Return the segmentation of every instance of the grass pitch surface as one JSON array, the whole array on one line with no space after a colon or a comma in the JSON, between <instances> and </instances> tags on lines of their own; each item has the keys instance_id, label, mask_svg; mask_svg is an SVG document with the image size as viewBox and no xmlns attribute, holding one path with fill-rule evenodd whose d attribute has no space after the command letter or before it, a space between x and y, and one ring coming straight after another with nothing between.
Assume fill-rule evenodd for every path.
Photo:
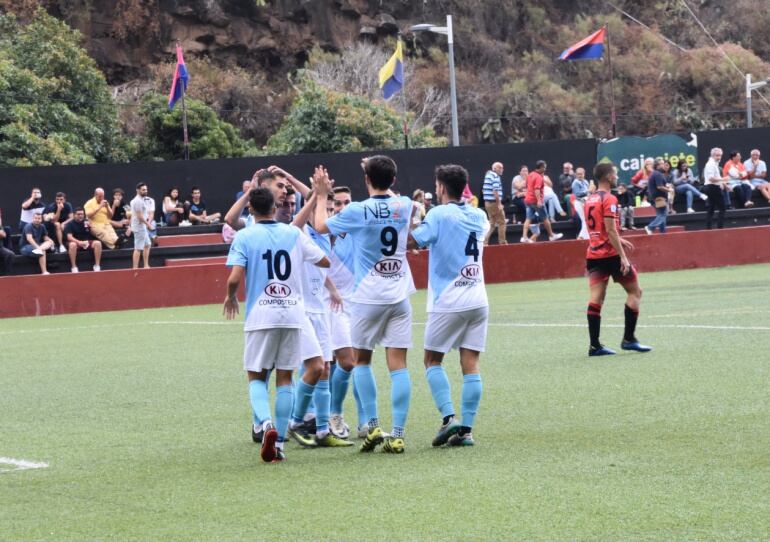
<instances>
[{"instance_id":1,"label":"grass pitch surface","mask_svg":"<svg viewBox=\"0 0 770 542\"><path fill-rule=\"evenodd\" d=\"M761 540L770 534L770 266L745 267L641 275L644 294L638 336L656 347L652 353L588 359L584 311L588 287L583 279L490 286L491 316L487 353L482 357L484 395L474 431L478 446L465 449L431 449L430 442L440 421L424 378L421 353L425 292L414 295L414 349L409 356L413 386L405 455L360 454L354 449L303 450L289 443L286 464L262 465L249 433L250 411L242 361L242 326L223 322L219 306L92 314L0 321L0 458L48 463L48 468L21 470L0 462L0 540L196 540L200 539L419 540ZM620 288L612 285L604 310L603 341L616 348L622 333L623 295ZM389 382L380 351L375 360L384 428L390 420ZM456 352L446 360L458 412L461 381ZM346 404L348 421L355 425L355 409L350 396Z\"/></svg>"}]
</instances>

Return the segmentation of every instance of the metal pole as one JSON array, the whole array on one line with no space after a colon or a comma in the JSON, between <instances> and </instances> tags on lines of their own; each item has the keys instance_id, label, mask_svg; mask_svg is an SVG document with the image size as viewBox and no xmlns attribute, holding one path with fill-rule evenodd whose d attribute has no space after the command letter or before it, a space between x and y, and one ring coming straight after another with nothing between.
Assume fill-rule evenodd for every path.
<instances>
[{"instance_id":1,"label":"metal pole","mask_svg":"<svg viewBox=\"0 0 770 542\"><path fill-rule=\"evenodd\" d=\"M746 76L746 98L747 120L747 125L748 129L753 127L752 111L752 96L751 92L752 82L752 75L747 73Z\"/></svg>"},{"instance_id":2,"label":"metal pole","mask_svg":"<svg viewBox=\"0 0 770 542\"><path fill-rule=\"evenodd\" d=\"M404 54L402 36L400 32L398 35L398 41L402 48L402 59L403 81L401 92L402 94L403 118L404 149L409 149L409 140L408 117L408 105L406 93L406 66L403 58Z\"/></svg>"},{"instance_id":3,"label":"metal pole","mask_svg":"<svg viewBox=\"0 0 770 542\"><path fill-rule=\"evenodd\" d=\"M452 144L452 146L459 146L459 137L458 118L457 107L456 86L454 61L453 40L452 18L451 15L447 15L448 56L449 60L450 91L451 105Z\"/></svg>"},{"instance_id":4,"label":"metal pole","mask_svg":"<svg viewBox=\"0 0 770 542\"><path fill-rule=\"evenodd\" d=\"M185 91L184 86L180 79L179 83L182 87L182 94L181 98L182 106L183 136L184 148L184 159L189 161L189 141L188 136L187 113L185 99Z\"/></svg>"},{"instance_id":5,"label":"metal pole","mask_svg":"<svg viewBox=\"0 0 770 542\"><path fill-rule=\"evenodd\" d=\"M613 74L611 57L610 42L610 35L607 23L605 26L605 30L607 41L607 54L609 73L610 90L611 112L611 134L612 138L616 138L616 115Z\"/></svg>"}]
</instances>

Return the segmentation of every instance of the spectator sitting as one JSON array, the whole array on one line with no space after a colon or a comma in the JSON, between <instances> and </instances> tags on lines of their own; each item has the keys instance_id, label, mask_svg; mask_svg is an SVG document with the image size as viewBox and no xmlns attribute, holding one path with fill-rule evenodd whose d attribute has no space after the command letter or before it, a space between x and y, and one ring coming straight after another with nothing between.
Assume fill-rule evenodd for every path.
<instances>
[{"instance_id":1,"label":"spectator sitting","mask_svg":"<svg viewBox=\"0 0 770 542\"><path fill-rule=\"evenodd\" d=\"M23 232L25 226L32 222L33 215L36 211L42 213L46 205L42 199L42 194L39 188L36 187L31 190L31 196L23 202L21 206L21 212L20 221L18 226L20 232Z\"/></svg>"},{"instance_id":2,"label":"spectator sitting","mask_svg":"<svg viewBox=\"0 0 770 542\"><path fill-rule=\"evenodd\" d=\"M39 210L33 213L31 223L25 225L22 235L20 253L32 259L37 259L43 275L51 274L47 271L46 260L46 251L53 248L54 244L52 240L47 234L46 228L43 224L43 219L42 214Z\"/></svg>"},{"instance_id":3,"label":"spectator sitting","mask_svg":"<svg viewBox=\"0 0 770 542\"><path fill-rule=\"evenodd\" d=\"M723 175L729 178L729 186L735 192L738 203L743 207L751 207L755 204L751 201L752 186L748 179L748 174L741 159L741 154L737 151L732 151L723 167Z\"/></svg>"},{"instance_id":4,"label":"spectator sitting","mask_svg":"<svg viewBox=\"0 0 770 542\"><path fill-rule=\"evenodd\" d=\"M13 262L14 252L9 247L10 228L4 227L2 224L2 216L0 212L0 263L2 263L2 270L0 270L0 275L11 275L13 268Z\"/></svg>"},{"instance_id":5,"label":"spectator sitting","mask_svg":"<svg viewBox=\"0 0 770 542\"><path fill-rule=\"evenodd\" d=\"M201 199L201 191L199 187L194 186L191 191L191 199L189 203L189 219L192 223L211 224L219 221L221 217L221 213L212 213L211 215L207 214L206 206L205 202Z\"/></svg>"},{"instance_id":6,"label":"spectator sitting","mask_svg":"<svg viewBox=\"0 0 770 542\"><path fill-rule=\"evenodd\" d=\"M544 175L544 206L548 216L551 221L555 221L557 212L561 217L565 217L566 215L560 203L558 198L553 189L553 183L548 175Z\"/></svg>"},{"instance_id":7,"label":"spectator sitting","mask_svg":"<svg viewBox=\"0 0 770 542\"><path fill-rule=\"evenodd\" d=\"M576 170L576 176L572 183L571 192L574 197L573 207L580 222L580 229L576 239L589 239L589 235L586 223L584 209L585 199L591 191L589 181L585 179L585 169L581 167Z\"/></svg>"},{"instance_id":8,"label":"spectator sitting","mask_svg":"<svg viewBox=\"0 0 770 542\"><path fill-rule=\"evenodd\" d=\"M767 167L765 162L760 159L760 150L753 149L750 155L750 159L744 162L744 166L747 172L749 181L754 188L770 203L770 184L767 180Z\"/></svg>"},{"instance_id":9,"label":"spectator sitting","mask_svg":"<svg viewBox=\"0 0 770 542\"><path fill-rule=\"evenodd\" d=\"M72 219L72 206L66 200L66 195L62 192L56 193L55 202L46 206L43 212L44 223L49 237L55 238L58 244L60 253L65 253L66 251L63 234L64 228Z\"/></svg>"},{"instance_id":10,"label":"spectator sitting","mask_svg":"<svg viewBox=\"0 0 770 542\"><path fill-rule=\"evenodd\" d=\"M573 164L569 162L565 162L563 165L563 172L559 176L559 186L563 195L565 196L565 202L569 203L569 196L572 192L572 183L577 175L573 170Z\"/></svg>"},{"instance_id":11,"label":"spectator sitting","mask_svg":"<svg viewBox=\"0 0 770 542\"><path fill-rule=\"evenodd\" d=\"M183 202L179 202L179 195L180 191L178 187L172 187L164 198L163 203L164 223L169 226L177 226L186 220L187 211Z\"/></svg>"},{"instance_id":12,"label":"spectator sitting","mask_svg":"<svg viewBox=\"0 0 770 542\"><path fill-rule=\"evenodd\" d=\"M424 195L424 206L426 214L432 207L432 203L433 197L432 193L428 192L427 191Z\"/></svg>"},{"instance_id":13,"label":"spectator sitting","mask_svg":"<svg viewBox=\"0 0 770 542\"><path fill-rule=\"evenodd\" d=\"M699 189L694 185L695 179L690 168L684 160L680 160L672 175L672 180L674 188L676 194L684 194L686 199L687 213L694 213L692 206L694 197L697 196L705 202L708 198L705 194L701 193Z\"/></svg>"},{"instance_id":14,"label":"spectator sitting","mask_svg":"<svg viewBox=\"0 0 770 542\"><path fill-rule=\"evenodd\" d=\"M424 218L426 213L424 205L424 190L418 189L413 192L412 200L414 204L417 208L417 211L413 214L412 221L414 224L419 225Z\"/></svg>"},{"instance_id":15,"label":"spectator sitting","mask_svg":"<svg viewBox=\"0 0 770 542\"><path fill-rule=\"evenodd\" d=\"M647 202L647 188L650 176L654 170L654 158L646 158L642 169L637 172L631 179L632 186L628 188L633 194L635 196L640 196L644 202Z\"/></svg>"},{"instance_id":16,"label":"spectator sitting","mask_svg":"<svg viewBox=\"0 0 770 542\"><path fill-rule=\"evenodd\" d=\"M125 193L122 188L117 188L113 190L112 210L113 214L110 223L119 235L119 246L124 243L126 238L131 236L130 219L130 207L129 203L126 199Z\"/></svg>"},{"instance_id":17,"label":"spectator sitting","mask_svg":"<svg viewBox=\"0 0 770 542\"><path fill-rule=\"evenodd\" d=\"M621 230L627 230L625 229L635 230L634 219L634 205L633 196L625 184L619 184L617 189L618 193L617 199L620 206L620 218Z\"/></svg>"},{"instance_id":18,"label":"spectator sitting","mask_svg":"<svg viewBox=\"0 0 770 542\"><path fill-rule=\"evenodd\" d=\"M97 272L101 270L100 265L102 249L102 245L100 241L93 238L90 232L90 228L88 224L85 220L85 211L81 206L74 210L74 217L65 228L66 239L68 243L68 249L71 266L71 272L76 273L79 271L76 263L77 252L81 250L85 251L92 248L94 256L94 262L93 271Z\"/></svg>"},{"instance_id":19,"label":"spectator sitting","mask_svg":"<svg viewBox=\"0 0 770 542\"><path fill-rule=\"evenodd\" d=\"M94 197L86 202L84 206L86 217L89 221L92 235L101 241L103 245L110 249L114 249L118 241L118 236L111 223L113 217L112 212L112 207L109 202L104 198L105 194L103 188L97 188L94 193Z\"/></svg>"},{"instance_id":20,"label":"spectator sitting","mask_svg":"<svg viewBox=\"0 0 770 542\"><path fill-rule=\"evenodd\" d=\"M526 193L526 179L529 174L529 170L526 165L522 165L520 168L519 174L512 179L511 186L511 199L514 223L518 223L523 222L526 214L526 207L524 200Z\"/></svg>"}]
</instances>

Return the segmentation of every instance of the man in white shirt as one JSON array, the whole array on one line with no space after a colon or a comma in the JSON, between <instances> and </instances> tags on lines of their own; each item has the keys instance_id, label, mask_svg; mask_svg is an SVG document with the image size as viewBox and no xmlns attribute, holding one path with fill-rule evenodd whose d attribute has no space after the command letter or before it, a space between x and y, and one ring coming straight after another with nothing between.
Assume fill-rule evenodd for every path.
<instances>
[{"instance_id":1,"label":"man in white shirt","mask_svg":"<svg viewBox=\"0 0 770 542\"><path fill-rule=\"evenodd\" d=\"M757 149L753 149L750 154L750 159L744 162L744 166L748 175L748 179L754 189L761 193L763 197L770 202L770 184L767 180L767 167L765 161L760 159L760 151Z\"/></svg>"},{"instance_id":2,"label":"man in white shirt","mask_svg":"<svg viewBox=\"0 0 770 542\"><path fill-rule=\"evenodd\" d=\"M707 205L707 216L706 225L707 229L711 229L713 217L715 209L718 210L717 228L723 228L725 209L724 191L727 190L727 183L730 177L723 176L719 164L723 153L722 149L716 147L711 150L709 159L704 169L704 191L708 198Z\"/></svg>"}]
</instances>

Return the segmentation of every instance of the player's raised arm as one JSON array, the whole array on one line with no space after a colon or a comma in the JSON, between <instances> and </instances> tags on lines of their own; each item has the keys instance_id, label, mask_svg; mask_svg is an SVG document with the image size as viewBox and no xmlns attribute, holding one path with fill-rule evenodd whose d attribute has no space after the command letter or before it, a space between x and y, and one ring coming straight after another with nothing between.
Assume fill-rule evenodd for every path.
<instances>
[{"instance_id":1,"label":"player's raised arm","mask_svg":"<svg viewBox=\"0 0 770 542\"><path fill-rule=\"evenodd\" d=\"M314 193L318 201L325 202L332 189L332 184L327 172L323 166L319 166L315 168L312 180ZM318 233L323 234L329 233L329 229L326 223L328 216L325 205L316 205L314 217L314 228Z\"/></svg>"},{"instance_id":2,"label":"player's raised arm","mask_svg":"<svg viewBox=\"0 0 770 542\"><path fill-rule=\"evenodd\" d=\"M290 173L284 170L278 166L272 165L267 168L267 170L272 173L276 173L282 176L287 179L296 192L300 194L303 200L307 199L309 192L310 194L311 189L306 185L300 181Z\"/></svg>"},{"instance_id":3,"label":"player's raised arm","mask_svg":"<svg viewBox=\"0 0 770 542\"><path fill-rule=\"evenodd\" d=\"M292 222L292 225L302 229L305 225L313 216L316 206L317 196L314 192L310 197L311 198L305 200L305 203L302 208L297 214Z\"/></svg>"},{"instance_id":4,"label":"player's raised arm","mask_svg":"<svg viewBox=\"0 0 770 542\"><path fill-rule=\"evenodd\" d=\"M258 187L258 177L265 169L258 169L253 175L249 190L244 191L243 195L232 205L225 215L224 222L236 231L241 229L246 226L241 220L243 210L247 207L251 190Z\"/></svg>"}]
</instances>

